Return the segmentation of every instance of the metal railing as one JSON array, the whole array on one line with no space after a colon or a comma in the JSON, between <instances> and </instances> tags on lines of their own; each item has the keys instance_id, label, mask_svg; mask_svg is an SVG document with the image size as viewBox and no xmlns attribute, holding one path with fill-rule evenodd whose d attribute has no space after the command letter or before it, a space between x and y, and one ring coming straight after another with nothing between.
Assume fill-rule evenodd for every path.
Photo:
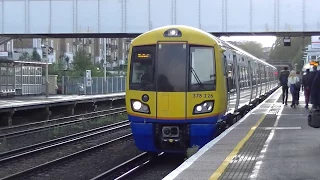
<instances>
[{"instance_id":1,"label":"metal railing","mask_svg":"<svg viewBox=\"0 0 320 180\"><path fill-rule=\"evenodd\" d=\"M66 76L62 78L62 86L63 86L62 90L62 94L66 94L68 95L75 94L79 94L79 84L82 84L84 88L83 92L81 92L81 94L90 95L103 94L114 93L125 92L125 76L111 77L107 77L106 81L105 82L103 77L92 77L92 81L91 86L86 86L86 81L85 77L72 77Z\"/></svg>"}]
</instances>

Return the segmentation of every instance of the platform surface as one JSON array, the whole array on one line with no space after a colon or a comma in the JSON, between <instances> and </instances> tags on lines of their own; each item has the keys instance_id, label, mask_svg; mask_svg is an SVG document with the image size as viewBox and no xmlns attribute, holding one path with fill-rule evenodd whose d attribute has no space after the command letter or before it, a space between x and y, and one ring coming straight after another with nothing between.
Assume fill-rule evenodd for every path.
<instances>
[{"instance_id":1,"label":"platform surface","mask_svg":"<svg viewBox=\"0 0 320 180\"><path fill-rule=\"evenodd\" d=\"M239 121L219 136L210 142L176 169L164 178L166 180L172 179L185 180L193 179L191 180L224 179L228 180L241 179L276 180L313 180L320 179L320 129L315 129L308 126L307 121L308 110L304 108L304 99L303 92L301 92L300 103L295 110L290 107L291 101L290 95L288 101L288 106L281 104L281 88L276 91L267 99Z\"/></svg>"},{"instance_id":2,"label":"platform surface","mask_svg":"<svg viewBox=\"0 0 320 180\"><path fill-rule=\"evenodd\" d=\"M46 104L53 103L57 103L75 101L83 101L96 99L107 98L123 98L125 95L124 91L123 93L112 93L108 94L92 95L55 95L47 97L43 96L18 96L11 98L6 98L0 99L0 109L9 108L19 107L24 106L29 106Z\"/></svg>"}]
</instances>

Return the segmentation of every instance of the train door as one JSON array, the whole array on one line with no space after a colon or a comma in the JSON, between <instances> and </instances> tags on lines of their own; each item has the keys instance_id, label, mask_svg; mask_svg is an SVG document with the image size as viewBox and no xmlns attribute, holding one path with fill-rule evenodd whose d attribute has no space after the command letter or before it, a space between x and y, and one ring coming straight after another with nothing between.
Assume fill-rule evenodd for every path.
<instances>
[{"instance_id":1,"label":"train door","mask_svg":"<svg viewBox=\"0 0 320 180\"><path fill-rule=\"evenodd\" d=\"M258 68L258 64L259 63L255 62L254 67L255 76L254 74L255 82L255 87L256 93L255 94L255 98L258 98L259 86L260 78L259 80Z\"/></svg>"},{"instance_id":2,"label":"train door","mask_svg":"<svg viewBox=\"0 0 320 180\"><path fill-rule=\"evenodd\" d=\"M252 100L252 96L254 92L253 90L252 83L253 82L252 71L251 61L249 59L248 61L248 73L247 71L248 75L247 78L248 76L248 78L250 90L250 101L249 102L253 101Z\"/></svg>"},{"instance_id":3,"label":"train door","mask_svg":"<svg viewBox=\"0 0 320 180\"><path fill-rule=\"evenodd\" d=\"M187 84L188 80L187 72L188 52L188 46L187 42L159 42L157 45L156 75L157 106L157 119L165 119L170 118L170 120L181 120L186 118L186 110L187 106L186 101Z\"/></svg>"},{"instance_id":4,"label":"train door","mask_svg":"<svg viewBox=\"0 0 320 180\"><path fill-rule=\"evenodd\" d=\"M232 58L231 57L231 62L227 64L227 80L228 98L228 111L229 111L234 108L235 108L236 95L235 82L235 70Z\"/></svg>"},{"instance_id":5,"label":"train door","mask_svg":"<svg viewBox=\"0 0 320 180\"><path fill-rule=\"evenodd\" d=\"M245 68L244 66L244 70L245 74L244 72L245 76L245 87L248 89L249 86L250 88L249 83L249 76L248 72L249 74L248 69L248 65L246 64Z\"/></svg>"},{"instance_id":6,"label":"train door","mask_svg":"<svg viewBox=\"0 0 320 180\"><path fill-rule=\"evenodd\" d=\"M233 56L233 63L235 68L234 69L234 79L236 87L236 95L235 110L237 110L239 105L240 96L240 92L239 79L240 81L239 74L239 70L238 66L239 68L237 61L237 57L235 53Z\"/></svg>"},{"instance_id":7,"label":"train door","mask_svg":"<svg viewBox=\"0 0 320 180\"><path fill-rule=\"evenodd\" d=\"M266 66L263 67L264 71L263 74L265 81L264 79L265 85L264 93L266 93L268 89L268 83L267 74L267 70L268 70Z\"/></svg>"},{"instance_id":8,"label":"train door","mask_svg":"<svg viewBox=\"0 0 320 180\"><path fill-rule=\"evenodd\" d=\"M230 90L229 83L231 82L228 82L232 79L229 76L229 71L227 59L225 54L222 53L223 61L223 63L221 63L223 67L224 71L223 70L224 74L224 78L226 79L225 83L226 81L226 87L227 93L226 91L227 102L227 106L226 108L228 112L230 109Z\"/></svg>"},{"instance_id":9,"label":"train door","mask_svg":"<svg viewBox=\"0 0 320 180\"><path fill-rule=\"evenodd\" d=\"M267 85L266 72L266 68L263 64L262 66L263 71L262 75L264 80L263 79L264 85L263 94L266 93Z\"/></svg>"},{"instance_id":10,"label":"train door","mask_svg":"<svg viewBox=\"0 0 320 180\"><path fill-rule=\"evenodd\" d=\"M270 79L271 81L271 76L270 72L271 68L269 66L267 69L267 73L266 71L267 75L268 87L268 92L271 88L271 83Z\"/></svg>"},{"instance_id":11,"label":"train door","mask_svg":"<svg viewBox=\"0 0 320 180\"><path fill-rule=\"evenodd\" d=\"M260 64L258 64L258 68L259 82L259 96L261 96L263 85L263 80L262 77L263 79L262 74L262 65Z\"/></svg>"}]
</instances>

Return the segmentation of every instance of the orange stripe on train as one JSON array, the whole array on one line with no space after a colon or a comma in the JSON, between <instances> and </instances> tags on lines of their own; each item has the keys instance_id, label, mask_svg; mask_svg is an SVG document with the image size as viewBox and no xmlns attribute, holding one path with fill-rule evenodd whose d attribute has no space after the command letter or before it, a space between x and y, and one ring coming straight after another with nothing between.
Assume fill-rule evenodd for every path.
<instances>
[{"instance_id":1,"label":"orange stripe on train","mask_svg":"<svg viewBox=\"0 0 320 180\"><path fill-rule=\"evenodd\" d=\"M141 114L129 113L130 112L126 113L132 116L140 117L145 118L149 118L156 119L156 118L164 120L187 120L185 119L189 120L202 118L206 118L214 116L221 115L222 113L223 112L217 113L198 116L188 117L163 117L149 116Z\"/></svg>"}]
</instances>

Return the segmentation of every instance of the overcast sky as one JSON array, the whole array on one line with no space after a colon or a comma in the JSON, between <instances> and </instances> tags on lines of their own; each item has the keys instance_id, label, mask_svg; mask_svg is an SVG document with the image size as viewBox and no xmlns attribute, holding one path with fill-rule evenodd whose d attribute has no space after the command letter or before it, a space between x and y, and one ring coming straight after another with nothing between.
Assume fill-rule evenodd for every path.
<instances>
[{"instance_id":1,"label":"overcast sky","mask_svg":"<svg viewBox=\"0 0 320 180\"><path fill-rule=\"evenodd\" d=\"M260 42L263 46L264 47L271 47L275 41L276 39L276 37L274 36L229 36L231 37L222 36L221 38L222 40L231 41L255 41Z\"/></svg>"}]
</instances>

